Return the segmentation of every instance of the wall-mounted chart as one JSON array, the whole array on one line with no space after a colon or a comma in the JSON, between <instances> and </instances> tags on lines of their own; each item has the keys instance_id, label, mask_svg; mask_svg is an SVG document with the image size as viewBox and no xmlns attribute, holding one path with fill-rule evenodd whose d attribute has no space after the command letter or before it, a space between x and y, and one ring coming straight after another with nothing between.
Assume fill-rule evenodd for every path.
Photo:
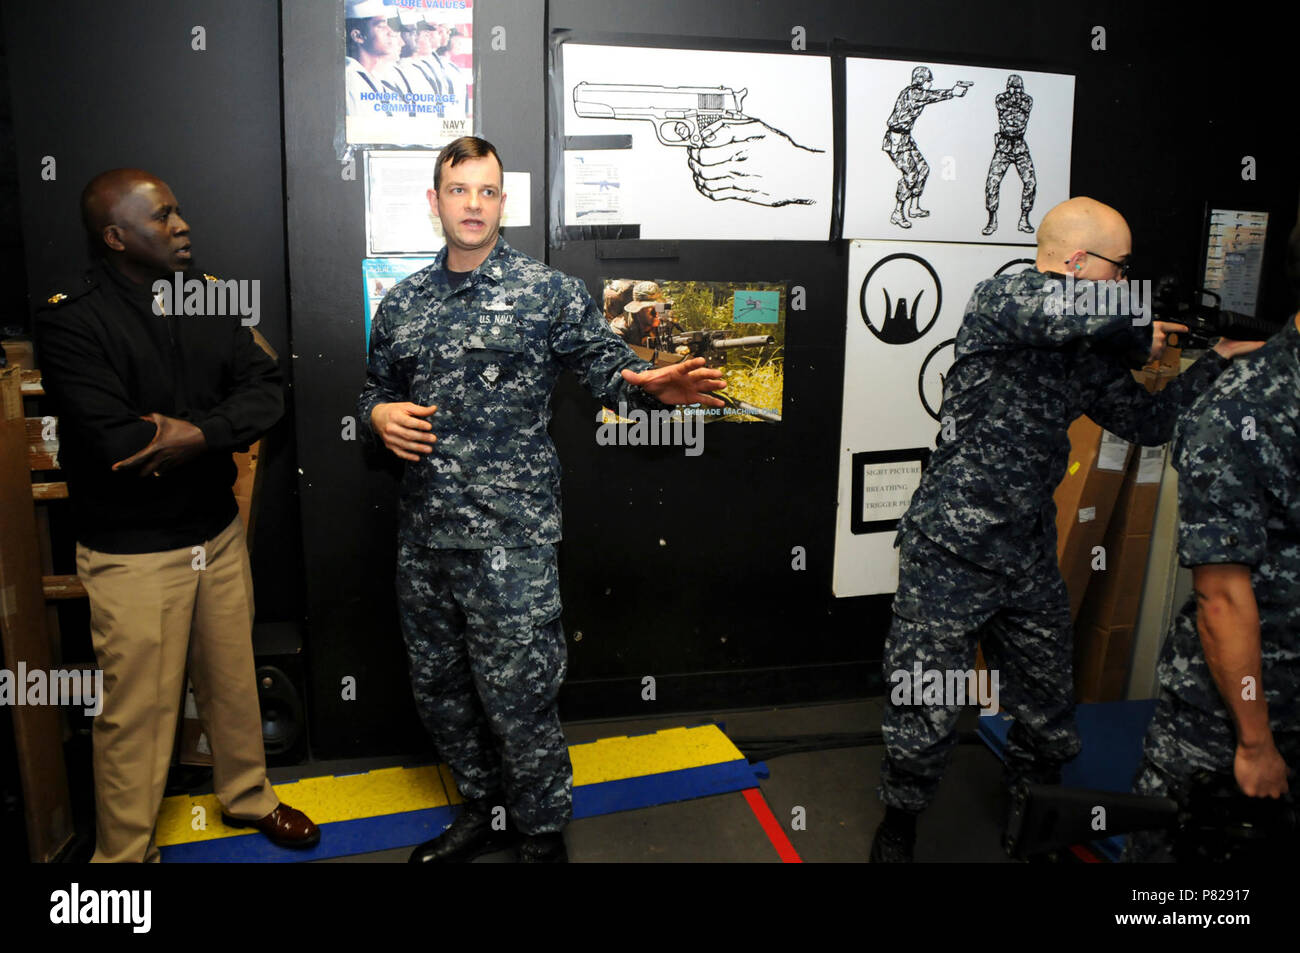
<instances>
[{"instance_id":1,"label":"wall-mounted chart","mask_svg":"<svg viewBox=\"0 0 1300 953\"><path fill-rule=\"evenodd\" d=\"M1023 248L1014 246L854 241L850 247L839 486L833 589L837 597L893 592L897 585L897 550L893 549L898 519L905 513L939 431L944 382L954 357L954 345L967 304L977 283L996 274L1034 266Z\"/></svg>"},{"instance_id":2,"label":"wall-mounted chart","mask_svg":"<svg viewBox=\"0 0 1300 953\"><path fill-rule=\"evenodd\" d=\"M844 237L849 238L1035 244L1037 226L1047 210L1069 197L1074 78L1070 75L951 65L932 62L849 58L846 62L847 121Z\"/></svg>"},{"instance_id":3,"label":"wall-mounted chart","mask_svg":"<svg viewBox=\"0 0 1300 953\"><path fill-rule=\"evenodd\" d=\"M587 45L570 41L561 45L564 152L562 158L564 226L636 225L641 238L736 240L774 239L827 240L831 216L833 135L830 58L806 55Z\"/></svg>"}]
</instances>

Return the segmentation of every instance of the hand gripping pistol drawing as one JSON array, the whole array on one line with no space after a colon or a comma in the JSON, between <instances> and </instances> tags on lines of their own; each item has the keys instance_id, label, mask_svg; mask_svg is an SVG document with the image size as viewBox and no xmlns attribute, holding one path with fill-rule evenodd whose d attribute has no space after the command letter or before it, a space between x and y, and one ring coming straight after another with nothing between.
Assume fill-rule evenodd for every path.
<instances>
[{"instance_id":1,"label":"hand gripping pistol drawing","mask_svg":"<svg viewBox=\"0 0 1300 953\"><path fill-rule=\"evenodd\" d=\"M651 121L660 144L698 148L703 145L703 136L719 123L726 121L749 121L749 117L742 112L742 105L748 89L734 90L725 86L709 87L609 84L579 82L573 90L574 107L578 117L587 118Z\"/></svg>"}]
</instances>

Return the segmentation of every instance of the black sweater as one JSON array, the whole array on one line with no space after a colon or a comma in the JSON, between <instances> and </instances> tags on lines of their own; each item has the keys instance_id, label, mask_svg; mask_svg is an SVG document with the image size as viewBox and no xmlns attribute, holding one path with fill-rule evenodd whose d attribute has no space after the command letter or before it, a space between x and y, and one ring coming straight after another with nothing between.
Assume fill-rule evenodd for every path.
<instances>
[{"instance_id":1,"label":"black sweater","mask_svg":"<svg viewBox=\"0 0 1300 953\"><path fill-rule=\"evenodd\" d=\"M189 547L217 535L238 513L231 488L237 473L230 453L244 449L270 428L283 413L282 375L278 366L257 344L238 316L156 316L151 287L131 282L103 260L89 269L58 301L41 308L36 321L37 362L59 418L60 464L67 478L79 542L91 549L111 553L142 553ZM154 412L192 422L204 433L208 447L199 457L158 477L141 476L140 469L111 472L111 466L145 447L157 433L154 423L140 418ZM184 278L204 278L192 268Z\"/></svg>"}]
</instances>

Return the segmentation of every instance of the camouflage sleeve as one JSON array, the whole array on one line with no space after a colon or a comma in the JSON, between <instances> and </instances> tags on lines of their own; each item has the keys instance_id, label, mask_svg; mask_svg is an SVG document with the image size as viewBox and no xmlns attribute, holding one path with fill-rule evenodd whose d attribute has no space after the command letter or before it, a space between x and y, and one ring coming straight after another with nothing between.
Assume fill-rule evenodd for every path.
<instances>
[{"instance_id":1,"label":"camouflage sleeve","mask_svg":"<svg viewBox=\"0 0 1300 953\"><path fill-rule=\"evenodd\" d=\"M1236 400L1211 401L1182 421L1173 462L1180 475L1178 487L1180 516L1179 555L1183 566L1232 563L1255 566L1265 557L1267 540L1265 502L1260 476L1270 464L1272 446L1264 431L1257 430L1257 419L1250 406Z\"/></svg>"},{"instance_id":2,"label":"camouflage sleeve","mask_svg":"<svg viewBox=\"0 0 1300 953\"><path fill-rule=\"evenodd\" d=\"M1135 326L1127 309L1089 289L1095 282L1081 281L1073 283L1075 300L1066 307L1067 282L1049 277L1041 286L1027 285L1023 291L1004 294L983 283L977 287L968 308L967 321L973 317L988 328L987 338L1036 347L1058 347L1086 339L1106 339L1121 345L1123 350L1149 352L1152 336L1152 325Z\"/></svg>"},{"instance_id":3,"label":"camouflage sleeve","mask_svg":"<svg viewBox=\"0 0 1300 953\"><path fill-rule=\"evenodd\" d=\"M1127 440L1147 447L1165 444L1171 437L1179 418L1210 385L1228 363L1212 352L1207 352L1184 372L1173 378L1162 390L1151 393L1136 381L1128 370L1117 366L1106 366L1114 375L1113 381L1102 389L1085 412L1102 427Z\"/></svg>"},{"instance_id":4,"label":"camouflage sleeve","mask_svg":"<svg viewBox=\"0 0 1300 953\"><path fill-rule=\"evenodd\" d=\"M574 372L587 390L607 408L617 408L619 403L648 410L661 410L669 407L644 391L641 387L629 385L620 374L625 368L637 372L652 369L652 364L639 358L608 325L600 309L580 281L570 277L564 281L564 299L550 331L550 348L563 367Z\"/></svg>"},{"instance_id":5,"label":"camouflage sleeve","mask_svg":"<svg viewBox=\"0 0 1300 953\"><path fill-rule=\"evenodd\" d=\"M358 398L357 411L360 432L365 442L373 445L379 441L371 426L370 417L377 404L407 401L409 390L408 382L398 373L391 347L391 333L389 312L385 301L380 304L372 323L366 380Z\"/></svg>"}]
</instances>

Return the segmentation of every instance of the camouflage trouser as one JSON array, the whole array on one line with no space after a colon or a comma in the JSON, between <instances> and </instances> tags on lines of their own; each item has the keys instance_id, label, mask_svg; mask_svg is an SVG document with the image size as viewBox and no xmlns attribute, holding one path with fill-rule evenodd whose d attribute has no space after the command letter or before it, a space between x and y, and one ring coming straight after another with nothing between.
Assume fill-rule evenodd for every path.
<instances>
[{"instance_id":1,"label":"camouflage trouser","mask_svg":"<svg viewBox=\"0 0 1300 953\"><path fill-rule=\"evenodd\" d=\"M901 176L896 191L896 199L901 203L912 197L919 198L925 186L930 168L910 134L891 131L886 132L882 145L882 151L886 152L900 172Z\"/></svg>"},{"instance_id":2,"label":"camouflage trouser","mask_svg":"<svg viewBox=\"0 0 1300 953\"><path fill-rule=\"evenodd\" d=\"M566 670L566 648L561 623L555 546L475 550L433 550L402 542L398 553L397 588L400 620L410 659L412 687L420 715L465 798L480 798L504 789L515 826L526 835L562 830L571 817L572 768L555 701Z\"/></svg>"},{"instance_id":3,"label":"camouflage trouser","mask_svg":"<svg viewBox=\"0 0 1300 953\"><path fill-rule=\"evenodd\" d=\"M1171 798L1185 807L1188 802L1190 782L1193 776L1207 771L1235 785L1234 764L1236 750L1236 734L1232 723L1218 714L1199 710L1162 690L1144 740L1143 759L1133 786L1134 793ZM1131 835L1123 859L1132 862L1173 862L1173 840L1165 830L1137 832ZM1274 741L1289 768L1300 768L1300 734L1293 732L1284 735L1275 733Z\"/></svg>"},{"instance_id":4,"label":"camouflage trouser","mask_svg":"<svg viewBox=\"0 0 1300 953\"><path fill-rule=\"evenodd\" d=\"M1032 210L1036 196L1036 174L1028 147L1022 137L1011 137L996 133L994 154L991 161L986 181L986 207L990 212L998 209L1001 184L1009 166L1014 163L1022 182L1021 209L1024 213Z\"/></svg>"},{"instance_id":5,"label":"camouflage trouser","mask_svg":"<svg viewBox=\"0 0 1300 953\"><path fill-rule=\"evenodd\" d=\"M1023 779L1048 784L1081 747L1074 717L1072 662L1072 632L1067 593L1049 542L1034 543L1043 553L1028 571L1001 574L970 563L909 528L900 532L900 578L893 606L893 623L885 645L883 665L886 699L882 728L886 750L879 793L884 803L916 812L931 802L952 752L960 705L945 703L897 705L891 697L891 674L900 671L911 673L919 661L923 670L958 671L973 669L978 641L990 672L997 671L1000 707L1016 718L1009 733L1006 756L1007 782Z\"/></svg>"}]
</instances>

